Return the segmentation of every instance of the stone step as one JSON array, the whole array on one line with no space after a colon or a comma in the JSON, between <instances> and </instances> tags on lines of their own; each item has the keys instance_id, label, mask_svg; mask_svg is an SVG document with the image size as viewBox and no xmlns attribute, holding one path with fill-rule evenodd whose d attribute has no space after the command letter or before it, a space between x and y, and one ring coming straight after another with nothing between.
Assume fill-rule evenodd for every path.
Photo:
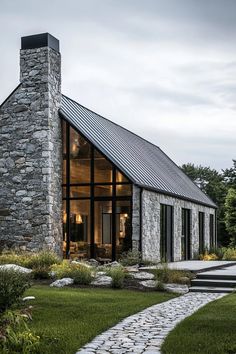
<instances>
[{"instance_id":1,"label":"stone step","mask_svg":"<svg viewBox=\"0 0 236 354\"><path fill-rule=\"evenodd\" d=\"M199 278L192 280L191 283L192 286L198 286L215 287L219 287L232 288L236 288L236 280L224 279L211 279L207 278L203 279L197 279Z\"/></svg>"},{"instance_id":2,"label":"stone step","mask_svg":"<svg viewBox=\"0 0 236 354\"><path fill-rule=\"evenodd\" d=\"M204 273L198 273L197 275L197 279L212 279L217 280L215 279L224 280L235 280L236 282L236 274L224 274L224 272L220 272L220 270L217 274L217 272L213 273L208 272Z\"/></svg>"},{"instance_id":3,"label":"stone step","mask_svg":"<svg viewBox=\"0 0 236 354\"><path fill-rule=\"evenodd\" d=\"M196 292L213 293L231 293L235 291L234 288L222 287L214 287L198 286L194 286L189 288L189 292Z\"/></svg>"}]
</instances>

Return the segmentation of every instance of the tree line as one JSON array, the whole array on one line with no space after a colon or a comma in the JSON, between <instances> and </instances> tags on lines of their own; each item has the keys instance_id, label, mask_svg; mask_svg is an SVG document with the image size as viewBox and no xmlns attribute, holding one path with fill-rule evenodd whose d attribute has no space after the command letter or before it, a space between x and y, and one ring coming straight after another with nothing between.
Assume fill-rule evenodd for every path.
<instances>
[{"instance_id":1,"label":"tree line","mask_svg":"<svg viewBox=\"0 0 236 354\"><path fill-rule=\"evenodd\" d=\"M218 232L218 244L221 246L227 246L236 247L236 160L233 160L233 165L231 168L223 169L219 172L216 170L209 167L204 167L200 165L195 165L191 163L183 164L181 168L199 188L211 198L218 206L217 214Z\"/></svg>"}]
</instances>

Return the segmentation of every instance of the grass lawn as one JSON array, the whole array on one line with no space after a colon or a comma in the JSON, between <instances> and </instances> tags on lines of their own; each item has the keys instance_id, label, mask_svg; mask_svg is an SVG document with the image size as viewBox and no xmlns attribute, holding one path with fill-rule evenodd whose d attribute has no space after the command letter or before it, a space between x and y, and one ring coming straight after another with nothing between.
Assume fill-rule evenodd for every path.
<instances>
[{"instance_id":1,"label":"grass lawn","mask_svg":"<svg viewBox=\"0 0 236 354\"><path fill-rule=\"evenodd\" d=\"M169 300L175 296L167 293L149 292L143 292L124 290L102 289L81 289L69 288L57 289L42 285L40 286L34 286L27 291L27 295L31 295L36 297L33 303L34 307L33 314L33 322L29 325L35 332L43 337L43 344L39 354L75 354L76 350L91 340L98 334L117 323L123 318L154 304Z\"/></svg>"},{"instance_id":2,"label":"grass lawn","mask_svg":"<svg viewBox=\"0 0 236 354\"><path fill-rule=\"evenodd\" d=\"M162 347L162 354L194 354L198 353L205 354L236 354L236 294L232 294L209 304L179 324L168 336Z\"/></svg>"}]
</instances>

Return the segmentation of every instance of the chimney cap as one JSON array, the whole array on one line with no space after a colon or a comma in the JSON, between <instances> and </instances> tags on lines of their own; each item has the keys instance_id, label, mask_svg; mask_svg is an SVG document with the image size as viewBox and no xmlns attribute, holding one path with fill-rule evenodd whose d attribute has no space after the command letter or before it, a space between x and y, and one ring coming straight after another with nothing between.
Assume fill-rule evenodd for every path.
<instances>
[{"instance_id":1,"label":"chimney cap","mask_svg":"<svg viewBox=\"0 0 236 354\"><path fill-rule=\"evenodd\" d=\"M49 47L53 49L58 52L59 52L59 40L55 38L55 37L48 33L41 33L43 34L39 34L27 36L21 38L21 49L34 49L44 47Z\"/></svg>"}]
</instances>

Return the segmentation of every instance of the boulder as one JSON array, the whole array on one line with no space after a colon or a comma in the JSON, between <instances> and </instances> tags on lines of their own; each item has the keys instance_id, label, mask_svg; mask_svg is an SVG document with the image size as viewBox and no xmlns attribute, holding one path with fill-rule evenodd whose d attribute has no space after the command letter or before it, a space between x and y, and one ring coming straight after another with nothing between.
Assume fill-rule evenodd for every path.
<instances>
[{"instance_id":1,"label":"boulder","mask_svg":"<svg viewBox=\"0 0 236 354\"><path fill-rule=\"evenodd\" d=\"M28 274L32 272L32 270L15 264L4 264L6 265L2 265L0 266L0 270L3 269L12 270L17 271L21 273L27 273L25 274L29 273Z\"/></svg>"},{"instance_id":2,"label":"boulder","mask_svg":"<svg viewBox=\"0 0 236 354\"><path fill-rule=\"evenodd\" d=\"M134 278L138 280L150 280L154 279L154 274L146 272L139 272L137 273L131 273L133 277Z\"/></svg>"},{"instance_id":3,"label":"boulder","mask_svg":"<svg viewBox=\"0 0 236 354\"><path fill-rule=\"evenodd\" d=\"M102 275L100 276L98 276L95 278L96 279L92 281L91 285L98 286L110 286L112 282L112 278L110 276Z\"/></svg>"},{"instance_id":4,"label":"boulder","mask_svg":"<svg viewBox=\"0 0 236 354\"><path fill-rule=\"evenodd\" d=\"M189 292L189 289L187 285L176 284L172 283L174 284L164 284L164 287L167 292L171 292L175 293L184 294Z\"/></svg>"},{"instance_id":5,"label":"boulder","mask_svg":"<svg viewBox=\"0 0 236 354\"><path fill-rule=\"evenodd\" d=\"M50 284L50 287L56 287L61 288L65 286L70 285L74 283L74 280L71 278L61 278L63 279L59 279Z\"/></svg>"},{"instance_id":6,"label":"boulder","mask_svg":"<svg viewBox=\"0 0 236 354\"><path fill-rule=\"evenodd\" d=\"M126 266L125 268L127 272L132 273L134 273L135 271L135 273L139 271L139 265L138 264L136 265L130 266Z\"/></svg>"},{"instance_id":7,"label":"boulder","mask_svg":"<svg viewBox=\"0 0 236 354\"><path fill-rule=\"evenodd\" d=\"M102 265L105 267L111 267L109 268L116 267L122 267L122 266L119 262L115 261Z\"/></svg>"},{"instance_id":8,"label":"boulder","mask_svg":"<svg viewBox=\"0 0 236 354\"><path fill-rule=\"evenodd\" d=\"M141 281L138 283L144 287L149 288L155 288L157 284L158 283L154 280L143 280L145 281Z\"/></svg>"}]
</instances>

